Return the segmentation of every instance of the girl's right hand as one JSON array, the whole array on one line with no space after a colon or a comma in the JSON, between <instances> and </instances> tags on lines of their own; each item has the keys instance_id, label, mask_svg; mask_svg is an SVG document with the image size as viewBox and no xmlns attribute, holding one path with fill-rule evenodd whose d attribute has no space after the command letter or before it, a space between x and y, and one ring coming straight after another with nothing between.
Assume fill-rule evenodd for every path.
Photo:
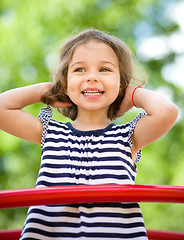
<instances>
[{"instance_id":1,"label":"girl's right hand","mask_svg":"<svg viewBox=\"0 0 184 240\"><path fill-rule=\"evenodd\" d=\"M51 107L58 108L66 108L72 106L72 104L70 103L56 102L50 106L53 106Z\"/></svg>"},{"instance_id":2,"label":"girl's right hand","mask_svg":"<svg viewBox=\"0 0 184 240\"><path fill-rule=\"evenodd\" d=\"M40 145L41 144L42 130L42 124L40 120L36 117L30 114L23 110L23 108L29 105L34 104L40 102L42 97L44 93L50 89L53 83L41 83L24 87L10 90L1 94L0 95L0 129L10 134L23 139L36 143ZM72 104L59 102L55 102L52 106L56 108L62 108L70 106Z\"/></svg>"},{"instance_id":3,"label":"girl's right hand","mask_svg":"<svg viewBox=\"0 0 184 240\"><path fill-rule=\"evenodd\" d=\"M55 108L66 108L72 106L72 103L65 102L59 101L57 100L53 102L53 100L48 102L49 101L45 101L45 95L44 97L45 93L47 96L47 93L51 90L54 85L54 83L50 82L46 83L45 84L43 94L42 98L41 96L41 101L44 103L49 105ZM57 99L56 97L55 99Z\"/></svg>"}]
</instances>

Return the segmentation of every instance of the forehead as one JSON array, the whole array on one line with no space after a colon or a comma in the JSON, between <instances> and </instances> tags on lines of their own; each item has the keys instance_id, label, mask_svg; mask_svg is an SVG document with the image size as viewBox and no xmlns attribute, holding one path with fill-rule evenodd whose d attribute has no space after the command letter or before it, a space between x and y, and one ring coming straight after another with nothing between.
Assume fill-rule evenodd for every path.
<instances>
[{"instance_id":1,"label":"forehead","mask_svg":"<svg viewBox=\"0 0 184 240\"><path fill-rule=\"evenodd\" d=\"M108 44L95 40L90 40L90 41L83 43L76 47L73 53L73 55L71 61L73 61L79 58L87 58L90 56L88 55L93 56L97 58L97 60L101 59L106 60L110 60L117 63L118 65L118 59L114 51Z\"/></svg>"}]
</instances>

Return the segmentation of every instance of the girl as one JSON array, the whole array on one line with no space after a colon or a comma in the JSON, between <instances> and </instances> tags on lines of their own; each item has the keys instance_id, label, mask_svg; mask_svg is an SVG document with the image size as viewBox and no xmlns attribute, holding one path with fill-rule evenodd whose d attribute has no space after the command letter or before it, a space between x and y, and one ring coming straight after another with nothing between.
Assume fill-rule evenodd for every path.
<instances>
[{"instance_id":1,"label":"girl","mask_svg":"<svg viewBox=\"0 0 184 240\"><path fill-rule=\"evenodd\" d=\"M36 187L42 187L62 185L89 184L134 184L136 175L136 165L141 156L141 149L145 146L159 138L168 131L175 123L178 112L176 106L156 93L137 87L129 86L132 78L132 56L126 45L120 40L96 30L86 30L66 42L61 51L59 66L55 74L54 83L42 83L5 92L0 95L0 125L1 129L16 136L41 145L42 149L42 159ZM143 219L138 203L88 203L84 204L74 204L51 206L38 206L30 207L24 228L20 239L134 239L145 240L147 237ZM131 122L120 125L115 125L112 120L130 110L134 106L140 107L145 110ZM42 101L49 106L42 109L38 119L22 110L26 106ZM72 119L72 123L63 123L51 119L52 111L50 105L58 109L62 114Z\"/></svg>"}]
</instances>

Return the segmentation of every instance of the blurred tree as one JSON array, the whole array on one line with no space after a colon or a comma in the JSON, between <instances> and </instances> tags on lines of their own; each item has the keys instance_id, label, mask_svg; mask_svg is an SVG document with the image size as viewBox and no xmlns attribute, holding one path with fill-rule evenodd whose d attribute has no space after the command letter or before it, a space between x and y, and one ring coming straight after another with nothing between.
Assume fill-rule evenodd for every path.
<instances>
[{"instance_id":1,"label":"blurred tree","mask_svg":"<svg viewBox=\"0 0 184 240\"><path fill-rule=\"evenodd\" d=\"M176 125L167 135L144 149L142 159L138 167L138 173L137 184L167 184L184 185L183 165L184 151L183 145L184 139L184 125L182 120L183 116L184 90L177 82L167 81L168 74L168 67L184 54L184 50L178 50L175 43L168 45L174 37L181 32L176 16L172 15L170 9L175 9L183 1L171 0L97 0L93 1L87 0L72 0L68 1L60 0L21 1L15 0L1 0L0 11L0 30L1 34L0 43L0 92L13 88L52 80L51 74L57 61L58 53L58 47L62 41L72 34L84 29L92 27L116 35L127 43L143 64L149 76L148 88L160 91L173 100L180 107L180 116ZM1 131L0 136L1 141L0 150L0 188L5 189L34 187L40 163L40 148L34 144L26 142L11 136ZM167 229L183 231L184 205L166 204L150 204L143 203L142 208L147 228ZM26 209L0 210L0 228L22 228L26 215ZM25 109L36 116L43 104L39 103ZM136 115L138 111L132 111L117 121L129 121ZM55 112L54 118L64 121L69 121Z\"/></svg>"}]
</instances>

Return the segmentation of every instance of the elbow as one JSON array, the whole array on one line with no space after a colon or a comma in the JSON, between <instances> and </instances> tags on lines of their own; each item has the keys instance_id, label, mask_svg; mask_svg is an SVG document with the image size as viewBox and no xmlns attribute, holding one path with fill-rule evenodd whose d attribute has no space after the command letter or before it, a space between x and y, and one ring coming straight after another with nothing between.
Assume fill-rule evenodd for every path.
<instances>
[{"instance_id":1,"label":"elbow","mask_svg":"<svg viewBox=\"0 0 184 240\"><path fill-rule=\"evenodd\" d=\"M170 103L166 106L165 107L163 113L163 115L166 121L167 118L167 121L171 127L174 125L177 119L178 115L178 108L175 104L171 103Z\"/></svg>"},{"instance_id":2,"label":"elbow","mask_svg":"<svg viewBox=\"0 0 184 240\"><path fill-rule=\"evenodd\" d=\"M169 108L170 115L171 115L174 121L176 121L178 116L179 111L177 106L176 105L172 103Z\"/></svg>"}]
</instances>

